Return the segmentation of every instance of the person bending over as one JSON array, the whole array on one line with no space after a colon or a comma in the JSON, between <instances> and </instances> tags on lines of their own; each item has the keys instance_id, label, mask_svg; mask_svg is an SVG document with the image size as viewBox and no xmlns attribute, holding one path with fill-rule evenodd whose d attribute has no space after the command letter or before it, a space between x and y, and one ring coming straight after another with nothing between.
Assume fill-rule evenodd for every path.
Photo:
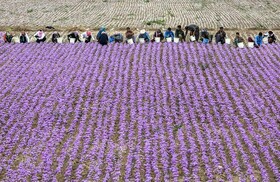
<instances>
[{"instance_id":1,"label":"person bending over","mask_svg":"<svg viewBox=\"0 0 280 182\"><path fill-rule=\"evenodd\" d=\"M220 30L215 34L216 42L217 43L221 42L219 43L223 44L225 43L226 34L223 27L220 27Z\"/></svg>"},{"instance_id":2,"label":"person bending over","mask_svg":"<svg viewBox=\"0 0 280 182\"><path fill-rule=\"evenodd\" d=\"M34 36L36 38L36 42L38 43L45 42L46 41L46 37L44 32L42 31L44 30L40 30L37 32L36 33Z\"/></svg>"},{"instance_id":3,"label":"person bending over","mask_svg":"<svg viewBox=\"0 0 280 182\"><path fill-rule=\"evenodd\" d=\"M53 43L57 43L58 41L57 40L60 36L61 35L57 32L54 32L52 35L52 41Z\"/></svg>"},{"instance_id":4,"label":"person bending over","mask_svg":"<svg viewBox=\"0 0 280 182\"><path fill-rule=\"evenodd\" d=\"M195 40L198 41L199 39L199 26L192 24L185 27L186 32L185 36L187 36L188 32L189 30L190 32L190 36L195 36Z\"/></svg>"},{"instance_id":5,"label":"person bending over","mask_svg":"<svg viewBox=\"0 0 280 182\"><path fill-rule=\"evenodd\" d=\"M77 41L81 42L81 40L80 40L78 31L74 31L76 32L71 32L71 33L67 35L68 40L70 43L70 38L74 38L76 43Z\"/></svg>"}]
</instances>

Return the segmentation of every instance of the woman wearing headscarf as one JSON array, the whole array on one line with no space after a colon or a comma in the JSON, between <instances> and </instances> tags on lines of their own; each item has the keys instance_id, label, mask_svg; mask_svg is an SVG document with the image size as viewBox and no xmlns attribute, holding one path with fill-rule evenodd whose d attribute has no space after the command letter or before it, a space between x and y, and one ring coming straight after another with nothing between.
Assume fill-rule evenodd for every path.
<instances>
[{"instance_id":1,"label":"woman wearing headscarf","mask_svg":"<svg viewBox=\"0 0 280 182\"><path fill-rule=\"evenodd\" d=\"M74 38L76 43L78 41L81 42L81 40L79 38L79 36L78 31L74 31L76 32L73 32L67 35L68 40L70 43L70 38Z\"/></svg>"},{"instance_id":2,"label":"woman wearing headscarf","mask_svg":"<svg viewBox=\"0 0 280 182\"><path fill-rule=\"evenodd\" d=\"M271 31L269 31L268 34L269 34L268 37L268 43L270 43L271 44L276 42L276 38L273 32Z\"/></svg>"},{"instance_id":3,"label":"woman wearing headscarf","mask_svg":"<svg viewBox=\"0 0 280 182\"><path fill-rule=\"evenodd\" d=\"M85 40L85 43L87 43L91 41L92 37L92 33L88 30L82 34L82 36Z\"/></svg>"},{"instance_id":4,"label":"woman wearing headscarf","mask_svg":"<svg viewBox=\"0 0 280 182\"><path fill-rule=\"evenodd\" d=\"M106 31L105 27L101 27L97 35L97 41L99 41L100 37L103 32L107 32Z\"/></svg>"},{"instance_id":5,"label":"woman wearing headscarf","mask_svg":"<svg viewBox=\"0 0 280 182\"><path fill-rule=\"evenodd\" d=\"M34 36L37 40L36 41L37 43L44 42L46 41L46 37L45 34L42 30L39 30Z\"/></svg>"},{"instance_id":6,"label":"woman wearing headscarf","mask_svg":"<svg viewBox=\"0 0 280 182\"><path fill-rule=\"evenodd\" d=\"M3 37L5 43L11 43L13 38L13 35L8 32L6 32Z\"/></svg>"},{"instance_id":7,"label":"woman wearing headscarf","mask_svg":"<svg viewBox=\"0 0 280 182\"><path fill-rule=\"evenodd\" d=\"M103 46L108 44L109 40L109 39L107 34L104 30L99 37L98 42Z\"/></svg>"},{"instance_id":8,"label":"woman wearing headscarf","mask_svg":"<svg viewBox=\"0 0 280 182\"><path fill-rule=\"evenodd\" d=\"M57 43L58 41L57 40L60 36L61 35L57 32L54 32L52 35L52 41L53 43Z\"/></svg>"},{"instance_id":9,"label":"woman wearing headscarf","mask_svg":"<svg viewBox=\"0 0 280 182\"><path fill-rule=\"evenodd\" d=\"M29 38L27 34L28 33L22 32L21 31L20 38L20 43L28 43L29 42Z\"/></svg>"}]
</instances>

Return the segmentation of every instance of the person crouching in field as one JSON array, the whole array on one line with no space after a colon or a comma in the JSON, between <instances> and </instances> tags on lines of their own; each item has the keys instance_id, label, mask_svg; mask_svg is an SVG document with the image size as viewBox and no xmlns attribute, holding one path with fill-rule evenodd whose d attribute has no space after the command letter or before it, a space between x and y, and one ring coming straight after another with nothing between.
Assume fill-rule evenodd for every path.
<instances>
[{"instance_id":1,"label":"person crouching in field","mask_svg":"<svg viewBox=\"0 0 280 182\"><path fill-rule=\"evenodd\" d=\"M271 44L276 42L276 38L273 32L271 31L269 31L268 34L269 34L268 39L268 43Z\"/></svg>"},{"instance_id":2,"label":"person crouching in field","mask_svg":"<svg viewBox=\"0 0 280 182\"><path fill-rule=\"evenodd\" d=\"M125 34L126 38L126 42L127 44L127 40L132 39L135 44L135 39L134 32L129 28L131 27L127 27L126 30L127 30Z\"/></svg>"},{"instance_id":3,"label":"person crouching in field","mask_svg":"<svg viewBox=\"0 0 280 182\"><path fill-rule=\"evenodd\" d=\"M57 43L59 41L57 40L60 36L61 35L57 32L54 32L52 35L52 41L53 43Z\"/></svg>"},{"instance_id":4,"label":"person crouching in field","mask_svg":"<svg viewBox=\"0 0 280 182\"><path fill-rule=\"evenodd\" d=\"M11 34L7 31L4 35L3 38L4 42L7 43L11 43L13 38L13 35Z\"/></svg>"},{"instance_id":5,"label":"person crouching in field","mask_svg":"<svg viewBox=\"0 0 280 182\"><path fill-rule=\"evenodd\" d=\"M160 29L159 29L154 33L153 38L151 41L154 42L156 37L159 37L161 42L162 40L163 42L164 36Z\"/></svg>"},{"instance_id":6,"label":"person crouching in field","mask_svg":"<svg viewBox=\"0 0 280 182\"><path fill-rule=\"evenodd\" d=\"M98 37L99 37L98 40L99 43L103 46L108 44L109 39L107 34L104 30Z\"/></svg>"},{"instance_id":7,"label":"person crouching in field","mask_svg":"<svg viewBox=\"0 0 280 182\"><path fill-rule=\"evenodd\" d=\"M67 36L68 41L70 42L70 38L76 39L75 40L75 42L79 41L80 42L82 41L80 40L78 31L74 31L76 32L72 32L69 34Z\"/></svg>"},{"instance_id":8,"label":"person crouching in field","mask_svg":"<svg viewBox=\"0 0 280 182\"><path fill-rule=\"evenodd\" d=\"M190 36L195 36L195 40L198 41L199 39L199 26L192 24L185 27L186 32L185 35L186 37L188 33L189 30L190 32Z\"/></svg>"},{"instance_id":9,"label":"person crouching in field","mask_svg":"<svg viewBox=\"0 0 280 182\"><path fill-rule=\"evenodd\" d=\"M100 37L103 32L107 33L106 32L106 28L105 27L101 27L99 30L99 31L96 37L98 42L99 42Z\"/></svg>"},{"instance_id":10,"label":"person crouching in field","mask_svg":"<svg viewBox=\"0 0 280 182\"><path fill-rule=\"evenodd\" d=\"M150 42L150 37L148 33L143 29L139 31L141 32L140 33L138 37L138 43L140 39L143 38L145 42Z\"/></svg>"},{"instance_id":11,"label":"person crouching in field","mask_svg":"<svg viewBox=\"0 0 280 182\"><path fill-rule=\"evenodd\" d=\"M255 42L254 40L250 35L247 40L248 42L249 44L249 42L254 43L254 47L259 48L259 47Z\"/></svg>"},{"instance_id":12,"label":"person crouching in field","mask_svg":"<svg viewBox=\"0 0 280 182\"><path fill-rule=\"evenodd\" d=\"M33 36L37 39L36 40L37 43L44 42L46 41L46 37L44 32L41 30L40 30Z\"/></svg>"},{"instance_id":13,"label":"person crouching in field","mask_svg":"<svg viewBox=\"0 0 280 182\"><path fill-rule=\"evenodd\" d=\"M115 42L116 43L122 43L123 41L123 35L121 33L117 32L114 33L114 34L110 36L109 42L111 43Z\"/></svg>"},{"instance_id":14,"label":"person crouching in field","mask_svg":"<svg viewBox=\"0 0 280 182\"><path fill-rule=\"evenodd\" d=\"M177 39L178 37L180 42L185 41L185 36L184 32L181 27L181 25L178 25L176 30L175 32L175 36Z\"/></svg>"},{"instance_id":15,"label":"person crouching in field","mask_svg":"<svg viewBox=\"0 0 280 182\"><path fill-rule=\"evenodd\" d=\"M263 42L263 36L262 32L258 32L260 33L255 37L255 43L257 46L261 46Z\"/></svg>"},{"instance_id":16,"label":"person crouching in field","mask_svg":"<svg viewBox=\"0 0 280 182\"><path fill-rule=\"evenodd\" d=\"M234 42L233 42L236 47L238 46L238 43L244 42L244 39L241 37L239 32L236 32L236 38L235 36Z\"/></svg>"},{"instance_id":17,"label":"person crouching in field","mask_svg":"<svg viewBox=\"0 0 280 182\"><path fill-rule=\"evenodd\" d=\"M213 35L210 35L206 28L204 28L204 30L203 28L201 32L201 36L200 40L205 44L211 43L213 38Z\"/></svg>"},{"instance_id":18,"label":"person crouching in field","mask_svg":"<svg viewBox=\"0 0 280 182\"><path fill-rule=\"evenodd\" d=\"M220 30L215 34L216 42L217 43L221 42L219 43L223 44L225 43L226 34L223 27L220 27Z\"/></svg>"},{"instance_id":19,"label":"person crouching in field","mask_svg":"<svg viewBox=\"0 0 280 182\"><path fill-rule=\"evenodd\" d=\"M170 26L165 33L164 36L165 39L170 38L172 38L172 41L174 41L174 34L171 29Z\"/></svg>"},{"instance_id":20,"label":"person crouching in field","mask_svg":"<svg viewBox=\"0 0 280 182\"><path fill-rule=\"evenodd\" d=\"M29 42L29 38L27 34L28 33L22 32L21 31L20 38L20 43L28 43Z\"/></svg>"},{"instance_id":21,"label":"person crouching in field","mask_svg":"<svg viewBox=\"0 0 280 182\"><path fill-rule=\"evenodd\" d=\"M85 39L85 43L89 43L91 41L92 37L92 33L88 30L86 32L82 33L82 37Z\"/></svg>"}]
</instances>

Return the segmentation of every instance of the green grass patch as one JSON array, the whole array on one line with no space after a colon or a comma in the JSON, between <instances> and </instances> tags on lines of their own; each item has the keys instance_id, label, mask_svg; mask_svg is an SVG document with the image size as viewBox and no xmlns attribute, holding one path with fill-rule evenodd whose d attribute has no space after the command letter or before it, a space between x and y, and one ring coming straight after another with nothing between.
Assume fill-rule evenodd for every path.
<instances>
[{"instance_id":1,"label":"green grass patch","mask_svg":"<svg viewBox=\"0 0 280 182\"><path fill-rule=\"evenodd\" d=\"M32 9L29 9L28 8L27 13L31 13L35 10Z\"/></svg>"},{"instance_id":2,"label":"green grass patch","mask_svg":"<svg viewBox=\"0 0 280 182\"><path fill-rule=\"evenodd\" d=\"M151 20L153 21L149 21L145 22L146 25L150 25L154 24L161 25L165 25L165 20Z\"/></svg>"}]
</instances>

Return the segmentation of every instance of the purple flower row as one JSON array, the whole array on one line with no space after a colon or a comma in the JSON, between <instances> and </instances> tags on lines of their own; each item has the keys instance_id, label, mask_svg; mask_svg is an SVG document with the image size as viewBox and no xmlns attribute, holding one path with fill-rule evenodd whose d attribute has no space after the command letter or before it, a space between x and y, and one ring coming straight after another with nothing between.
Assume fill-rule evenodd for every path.
<instances>
[{"instance_id":1,"label":"purple flower row","mask_svg":"<svg viewBox=\"0 0 280 182\"><path fill-rule=\"evenodd\" d=\"M133 45L115 44L103 47L96 43L84 44L1 44L0 45L0 122L0 181L20 180L45 181L245 181L280 181L279 165L280 155L280 114L280 69L280 44L266 45L261 49L235 49L225 45L200 45L196 43L138 44Z\"/></svg>"}]
</instances>

